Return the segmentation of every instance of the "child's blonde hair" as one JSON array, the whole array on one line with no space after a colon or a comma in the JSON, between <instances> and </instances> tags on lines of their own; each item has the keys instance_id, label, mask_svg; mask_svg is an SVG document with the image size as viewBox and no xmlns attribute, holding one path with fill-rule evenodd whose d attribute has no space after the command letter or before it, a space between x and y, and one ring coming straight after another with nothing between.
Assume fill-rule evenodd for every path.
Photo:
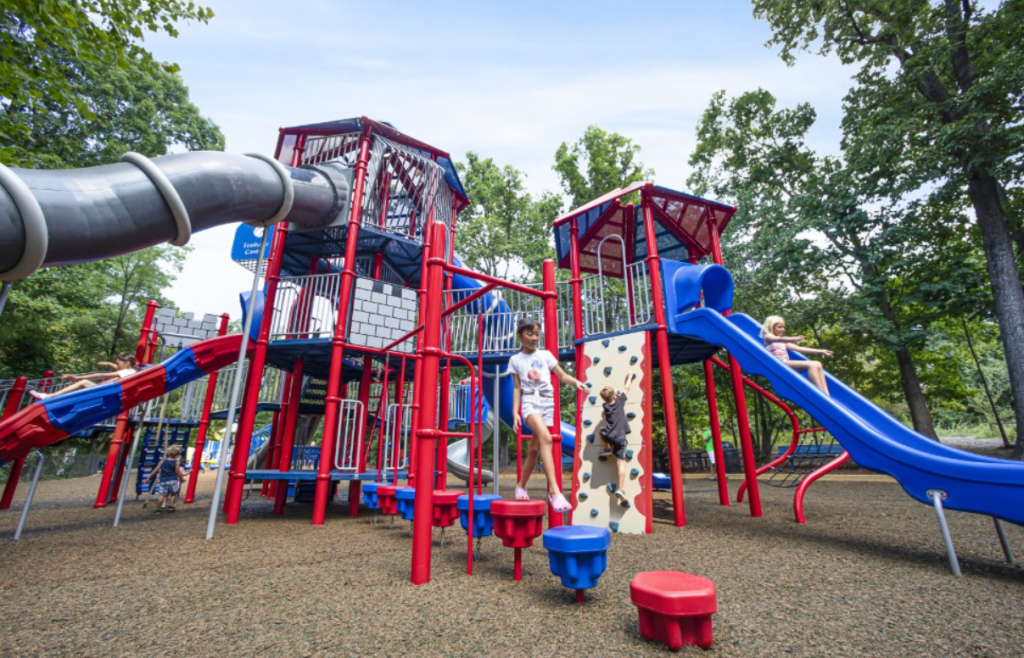
<instances>
[{"instance_id":1,"label":"child's blonde hair","mask_svg":"<svg viewBox=\"0 0 1024 658\"><path fill-rule=\"evenodd\" d=\"M611 403L615 396L615 388L607 386L600 391L600 395L602 399L606 402Z\"/></svg>"},{"instance_id":2,"label":"child's blonde hair","mask_svg":"<svg viewBox=\"0 0 1024 658\"><path fill-rule=\"evenodd\" d=\"M776 315L772 315L767 317L762 325L760 332L760 336L763 338L773 336L773 330L774 326L785 321L783 317Z\"/></svg>"},{"instance_id":3,"label":"child's blonde hair","mask_svg":"<svg viewBox=\"0 0 1024 658\"><path fill-rule=\"evenodd\" d=\"M171 445L167 450L165 456L171 459L175 459L180 456L182 450L180 445Z\"/></svg>"}]
</instances>

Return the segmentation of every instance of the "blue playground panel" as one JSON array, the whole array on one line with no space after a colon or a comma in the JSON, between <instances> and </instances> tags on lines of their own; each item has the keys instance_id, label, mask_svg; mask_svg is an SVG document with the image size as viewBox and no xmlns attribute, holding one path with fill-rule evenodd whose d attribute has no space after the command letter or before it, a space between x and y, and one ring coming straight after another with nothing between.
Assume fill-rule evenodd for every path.
<instances>
[{"instance_id":1,"label":"blue playground panel","mask_svg":"<svg viewBox=\"0 0 1024 658\"><path fill-rule=\"evenodd\" d=\"M607 568L607 550L610 545L610 533L608 529L588 526L563 526L547 530L543 534L543 544L549 553L549 565L553 574L560 577L563 586L571 589L582 590L596 587L599 578Z\"/></svg>"}]
</instances>

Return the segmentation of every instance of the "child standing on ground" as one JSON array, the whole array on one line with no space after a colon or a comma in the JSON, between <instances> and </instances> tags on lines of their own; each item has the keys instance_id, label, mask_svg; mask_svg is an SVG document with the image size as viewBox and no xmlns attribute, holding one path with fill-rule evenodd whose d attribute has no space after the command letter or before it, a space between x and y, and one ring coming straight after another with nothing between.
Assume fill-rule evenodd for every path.
<instances>
[{"instance_id":1,"label":"child standing on ground","mask_svg":"<svg viewBox=\"0 0 1024 658\"><path fill-rule=\"evenodd\" d=\"M627 447L627 435L630 431L625 411L628 393L632 384L637 378L637 374L633 373L626 376L625 389L618 391L608 385L600 391L600 396L604 400L603 409L604 425L600 432L601 439L607 449L599 455L599 459L614 456L617 461L618 483L614 493L621 505L628 502L624 490L627 480L627 460L625 452Z\"/></svg>"},{"instance_id":2,"label":"child standing on ground","mask_svg":"<svg viewBox=\"0 0 1024 658\"><path fill-rule=\"evenodd\" d=\"M509 360L509 371L513 374L514 388L513 396L514 428L518 433L523 421L532 432L527 458L522 473L522 479L515 487L515 499L520 500L529 500L526 486L539 458L547 481L548 500L555 512L561 513L571 511L571 506L561 493L561 483L557 481L549 426L555 425L554 410L554 396L557 392L551 382L551 372L555 374L561 383L574 386L579 391L587 392L585 384L566 373L558 364L556 357L546 350L538 349L540 338L540 324L534 320L525 317L518 324L516 334L521 343L521 350Z\"/></svg>"},{"instance_id":3,"label":"child standing on ground","mask_svg":"<svg viewBox=\"0 0 1024 658\"><path fill-rule=\"evenodd\" d=\"M785 335L785 320L780 316L769 316L764 322L760 334L766 348L772 355L798 372L807 372L811 382L828 396L829 392L823 366L820 362L808 360L789 360L788 350L806 354L829 356L834 355L831 350L802 347L795 344L805 339L803 335L790 337Z\"/></svg>"},{"instance_id":4,"label":"child standing on ground","mask_svg":"<svg viewBox=\"0 0 1024 658\"><path fill-rule=\"evenodd\" d=\"M115 358L114 363L106 362L97 362L98 366L109 368L113 372L98 373L83 375L66 375L62 378L76 382L61 390L48 394L30 390L29 395L36 400L43 400L74 391L92 387L112 381L123 379L137 372L135 357L130 355L122 355Z\"/></svg>"},{"instance_id":5,"label":"child standing on ground","mask_svg":"<svg viewBox=\"0 0 1024 658\"><path fill-rule=\"evenodd\" d=\"M174 445L168 448L164 457L152 471L148 479L151 486L154 478L158 478L155 491L159 496L154 513L160 513L165 509L169 512L175 512L174 503L180 491L180 484L187 475L181 465L181 446Z\"/></svg>"}]
</instances>

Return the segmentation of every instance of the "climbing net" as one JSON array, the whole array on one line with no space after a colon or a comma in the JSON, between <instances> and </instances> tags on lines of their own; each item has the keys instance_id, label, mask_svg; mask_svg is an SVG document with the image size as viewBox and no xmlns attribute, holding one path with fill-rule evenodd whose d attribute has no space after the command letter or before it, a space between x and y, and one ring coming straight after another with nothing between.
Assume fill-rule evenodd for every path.
<instances>
[{"instance_id":1,"label":"climbing net","mask_svg":"<svg viewBox=\"0 0 1024 658\"><path fill-rule=\"evenodd\" d=\"M817 427L799 430L799 439L788 457L771 469L769 477L761 483L771 486L786 488L796 487L808 475L842 453L842 448L824 428Z\"/></svg>"}]
</instances>

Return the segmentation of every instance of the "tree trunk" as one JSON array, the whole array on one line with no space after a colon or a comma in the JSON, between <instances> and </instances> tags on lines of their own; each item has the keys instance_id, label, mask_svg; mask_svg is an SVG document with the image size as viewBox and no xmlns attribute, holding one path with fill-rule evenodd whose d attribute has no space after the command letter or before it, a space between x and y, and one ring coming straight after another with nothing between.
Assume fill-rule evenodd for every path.
<instances>
[{"instance_id":1,"label":"tree trunk","mask_svg":"<svg viewBox=\"0 0 1024 658\"><path fill-rule=\"evenodd\" d=\"M991 409L1003 443L1006 448L1012 447L1008 438L998 412L998 409L989 389L988 383L973 345L973 343L965 318L961 317L961 322L966 341L984 390Z\"/></svg>"},{"instance_id":2,"label":"tree trunk","mask_svg":"<svg viewBox=\"0 0 1024 658\"><path fill-rule=\"evenodd\" d=\"M989 176L978 176L968 179L968 192L971 199L982 236L1001 340L1004 350L1012 395L1017 437L1012 455L1016 459L1024 460L1024 444L1021 440L1021 429L1024 425L1024 294L1011 242L1008 222L998 197L998 185L995 179Z\"/></svg>"},{"instance_id":3,"label":"tree trunk","mask_svg":"<svg viewBox=\"0 0 1024 658\"><path fill-rule=\"evenodd\" d=\"M909 408L914 428L919 433L933 439L938 440L931 417L910 352L906 348L895 351L905 397Z\"/></svg>"}]
</instances>

